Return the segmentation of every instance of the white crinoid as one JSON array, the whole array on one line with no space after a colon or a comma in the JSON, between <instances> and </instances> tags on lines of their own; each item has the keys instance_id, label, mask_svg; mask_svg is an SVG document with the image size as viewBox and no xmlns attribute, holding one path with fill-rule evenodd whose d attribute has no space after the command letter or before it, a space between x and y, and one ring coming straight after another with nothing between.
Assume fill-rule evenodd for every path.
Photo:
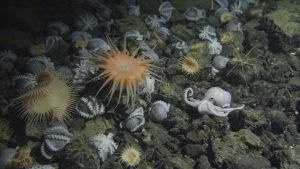
<instances>
[{"instance_id":1,"label":"white crinoid","mask_svg":"<svg viewBox=\"0 0 300 169\"><path fill-rule=\"evenodd\" d=\"M216 33L215 28L209 25L206 26L202 28L204 29L200 30L199 37L200 38L205 40L209 40L215 37L216 37Z\"/></svg>"},{"instance_id":2,"label":"white crinoid","mask_svg":"<svg viewBox=\"0 0 300 169\"><path fill-rule=\"evenodd\" d=\"M210 39L208 44L209 54L214 55L218 55L220 54L222 50L222 46L215 37L214 39Z\"/></svg>"},{"instance_id":3,"label":"white crinoid","mask_svg":"<svg viewBox=\"0 0 300 169\"><path fill-rule=\"evenodd\" d=\"M61 37L57 35L51 35L46 37L46 43L45 41L47 50L48 51L57 43L61 40L62 40L62 37Z\"/></svg>"},{"instance_id":4,"label":"white crinoid","mask_svg":"<svg viewBox=\"0 0 300 169\"><path fill-rule=\"evenodd\" d=\"M13 78L16 83L17 83L18 87L22 90L26 90L34 88L37 84L36 78L35 75L27 73L24 75L18 75Z\"/></svg>"},{"instance_id":5,"label":"white crinoid","mask_svg":"<svg viewBox=\"0 0 300 169\"><path fill-rule=\"evenodd\" d=\"M140 7L136 5L129 5L128 8L128 15L132 15L139 16L140 14Z\"/></svg>"},{"instance_id":6,"label":"white crinoid","mask_svg":"<svg viewBox=\"0 0 300 169\"><path fill-rule=\"evenodd\" d=\"M242 6L242 2L239 0L240 1L236 1L232 4L234 5L231 5L231 14L234 16L238 16L242 14L243 12Z\"/></svg>"},{"instance_id":7,"label":"white crinoid","mask_svg":"<svg viewBox=\"0 0 300 169\"><path fill-rule=\"evenodd\" d=\"M92 30L98 25L98 21L96 17L94 15L88 14L83 15L79 16L78 21L77 19L76 24L77 28L81 30L82 31Z\"/></svg>"},{"instance_id":8,"label":"white crinoid","mask_svg":"<svg viewBox=\"0 0 300 169\"><path fill-rule=\"evenodd\" d=\"M14 53L12 52L14 51L8 50L4 50L0 52L0 63L6 60L13 61L15 61L17 59L17 55Z\"/></svg>"},{"instance_id":9,"label":"white crinoid","mask_svg":"<svg viewBox=\"0 0 300 169\"><path fill-rule=\"evenodd\" d=\"M83 83L90 74L92 74L96 73L97 69L93 62L88 59L83 59L77 64L76 64L75 68L72 69L72 70L74 73L73 79L72 83L74 84Z\"/></svg>"},{"instance_id":10,"label":"white crinoid","mask_svg":"<svg viewBox=\"0 0 300 169\"><path fill-rule=\"evenodd\" d=\"M114 134L112 133L107 134L109 135L99 134L98 134L92 137L91 140L90 139L92 145L97 149L98 153L98 154L103 161L104 161L111 155L115 152L118 147L118 145L114 142L113 138Z\"/></svg>"},{"instance_id":11,"label":"white crinoid","mask_svg":"<svg viewBox=\"0 0 300 169\"><path fill-rule=\"evenodd\" d=\"M165 22L164 18L160 17L159 17L156 15L148 15L145 20L145 24L150 27L150 29L154 30L158 30L161 26L164 22L165 24Z\"/></svg>"},{"instance_id":12,"label":"white crinoid","mask_svg":"<svg viewBox=\"0 0 300 169\"><path fill-rule=\"evenodd\" d=\"M51 60L51 59L44 55L40 55L42 56L33 57L35 58L30 58L26 63L26 65L29 65L35 62L37 62L37 63L39 62L42 66L43 64L43 69L48 69L46 68L53 69L54 71L55 67L54 64Z\"/></svg>"},{"instance_id":13,"label":"white crinoid","mask_svg":"<svg viewBox=\"0 0 300 169\"><path fill-rule=\"evenodd\" d=\"M47 26L46 31L50 36L57 35L55 36L60 35L61 35L69 31L70 30L69 26L60 21L56 21L58 22L54 22L50 24Z\"/></svg>"}]
</instances>

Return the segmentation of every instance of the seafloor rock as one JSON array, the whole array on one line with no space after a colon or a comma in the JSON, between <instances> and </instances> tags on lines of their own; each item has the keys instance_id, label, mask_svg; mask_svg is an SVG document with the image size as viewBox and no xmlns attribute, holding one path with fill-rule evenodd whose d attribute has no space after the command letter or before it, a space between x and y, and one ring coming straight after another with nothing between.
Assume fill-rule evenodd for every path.
<instances>
[{"instance_id":1,"label":"seafloor rock","mask_svg":"<svg viewBox=\"0 0 300 169\"><path fill-rule=\"evenodd\" d=\"M0 135L0 141L3 142L8 142L12 136L13 132L13 130L12 130L8 121L4 119L0 119L0 126L1 130Z\"/></svg>"},{"instance_id":2,"label":"seafloor rock","mask_svg":"<svg viewBox=\"0 0 300 169\"><path fill-rule=\"evenodd\" d=\"M107 119L101 116L98 116L96 119L90 120L85 123L85 127L82 129L82 133L87 137L90 137L100 133L104 133L107 129L116 128L113 126L117 125L112 121Z\"/></svg>"},{"instance_id":3,"label":"seafloor rock","mask_svg":"<svg viewBox=\"0 0 300 169\"><path fill-rule=\"evenodd\" d=\"M116 19L113 24L113 25L117 30L123 34L127 31L132 30L137 30L143 33L145 33L147 32L147 28L142 20L137 16L128 16L124 18Z\"/></svg>"},{"instance_id":4,"label":"seafloor rock","mask_svg":"<svg viewBox=\"0 0 300 169\"><path fill-rule=\"evenodd\" d=\"M181 24L176 24L178 25L174 25L171 29L172 34L178 38L182 40L187 41L194 39L196 35L194 33L191 29L187 28L186 26Z\"/></svg>"},{"instance_id":5,"label":"seafloor rock","mask_svg":"<svg viewBox=\"0 0 300 169\"><path fill-rule=\"evenodd\" d=\"M151 165L154 168L177 169L193 169L196 162L193 159L186 156L182 156L182 154L170 153L171 149L160 145L161 144L154 144L156 145L151 144L147 149L145 153L145 154L147 157L148 161Z\"/></svg>"},{"instance_id":6,"label":"seafloor rock","mask_svg":"<svg viewBox=\"0 0 300 169\"><path fill-rule=\"evenodd\" d=\"M288 89L295 90L300 90L300 77L294 77L288 80Z\"/></svg>"},{"instance_id":7,"label":"seafloor rock","mask_svg":"<svg viewBox=\"0 0 300 169\"><path fill-rule=\"evenodd\" d=\"M265 69L264 73L263 74L264 78L269 82L278 83L283 83L287 82L287 80L295 75L292 70L293 70L290 63L291 63L290 58L285 55L278 54L266 53L266 57L268 58L266 64L268 65Z\"/></svg>"},{"instance_id":8,"label":"seafloor rock","mask_svg":"<svg viewBox=\"0 0 300 169\"><path fill-rule=\"evenodd\" d=\"M297 18L299 19L298 11L300 10L300 3L297 1L289 1L291 2L285 1L279 1L277 4L277 10L271 12L265 15L265 20L266 18L268 22L272 22L270 24L275 27L275 31L282 34L288 38L292 38L300 34L300 24L298 21L297 23Z\"/></svg>"},{"instance_id":9,"label":"seafloor rock","mask_svg":"<svg viewBox=\"0 0 300 169\"><path fill-rule=\"evenodd\" d=\"M69 169L75 169L73 168L80 169L99 169L100 167L100 159L98 156L96 149L93 148L90 143L88 138L84 136L80 135L78 135L62 150L63 151L58 153L58 157L65 160L61 160L59 164L60 168Z\"/></svg>"},{"instance_id":10,"label":"seafloor rock","mask_svg":"<svg viewBox=\"0 0 300 169\"><path fill-rule=\"evenodd\" d=\"M267 120L263 114L265 113L264 110L263 110L258 107L254 108L256 109L251 109L249 108L243 109L243 114L241 115L233 116L235 115L229 116L229 118L230 128L235 131L237 131L243 128L246 128L251 130L252 131L260 131L264 130L267 126Z\"/></svg>"},{"instance_id":11,"label":"seafloor rock","mask_svg":"<svg viewBox=\"0 0 300 169\"><path fill-rule=\"evenodd\" d=\"M273 44L278 48L278 47L284 51L288 51L293 48L298 47L296 44L299 43L300 37L300 23L298 22L299 18L299 14L298 13L300 9L300 5L299 1L294 1L289 0L285 1L281 1L277 2L277 9L272 11L264 16L264 25L267 29L267 31L271 33L273 36L269 36L271 37L273 42L277 42L277 44Z\"/></svg>"},{"instance_id":12,"label":"seafloor rock","mask_svg":"<svg viewBox=\"0 0 300 169\"><path fill-rule=\"evenodd\" d=\"M149 143L150 144L161 144L159 145L168 144L169 146L173 145L176 145L178 142L179 141L175 138L171 137L168 133L168 132L162 125L150 122L147 122L145 125L143 135L145 136L144 141Z\"/></svg>"},{"instance_id":13,"label":"seafloor rock","mask_svg":"<svg viewBox=\"0 0 300 169\"><path fill-rule=\"evenodd\" d=\"M41 12L38 5L37 6L36 1L34 5L31 3L27 3L15 5L8 6L4 11L7 11L7 15L11 16L12 18L16 19L16 26L19 27L25 28L27 30L35 33L36 34L42 34L46 23L47 22L41 22L46 20L45 19L39 12Z\"/></svg>"},{"instance_id":14,"label":"seafloor rock","mask_svg":"<svg viewBox=\"0 0 300 169\"><path fill-rule=\"evenodd\" d=\"M166 164L168 165L166 166L172 166L172 168L181 169L194 169L195 161L192 159L186 156L183 156L179 154L173 154L168 160Z\"/></svg>"},{"instance_id":15,"label":"seafloor rock","mask_svg":"<svg viewBox=\"0 0 300 169\"><path fill-rule=\"evenodd\" d=\"M33 39L32 35L28 32L23 31L16 28L4 28L0 29L0 45L1 47L17 49L27 50L33 43Z\"/></svg>"},{"instance_id":16,"label":"seafloor rock","mask_svg":"<svg viewBox=\"0 0 300 169\"><path fill-rule=\"evenodd\" d=\"M150 15L150 14L154 15L152 14L158 14L158 9L161 3L161 1L159 0L151 0L151 5L149 4L149 0L139 0L138 3L141 9L141 11L143 11L145 13Z\"/></svg>"},{"instance_id":17,"label":"seafloor rock","mask_svg":"<svg viewBox=\"0 0 300 169\"><path fill-rule=\"evenodd\" d=\"M189 124L189 118L187 113L178 108L174 107L172 107L171 111L169 113L168 117L165 122L164 124L166 124L166 128L170 129L171 132L177 133L188 128Z\"/></svg>"},{"instance_id":18,"label":"seafloor rock","mask_svg":"<svg viewBox=\"0 0 300 169\"><path fill-rule=\"evenodd\" d=\"M276 150L273 153L273 154L272 158L276 160L278 165L278 168L298 169L300 164L300 147L299 145L295 145L293 146L285 147L284 149Z\"/></svg>"},{"instance_id":19,"label":"seafloor rock","mask_svg":"<svg viewBox=\"0 0 300 169\"><path fill-rule=\"evenodd\" d=\"M272 110L271 109L269 113L271 117L269 117L271 120L271 125L274 133L282 133L286 128L290 121L286 115L283 111Z\"/></svg>"},{"instance_id":20,"label":"seafloor rock","mask_svg":"<svg viewBox=\"0 0 300 169\"><path fill-rule=\"evenodd\" d=\"M176 84L175 83L163 82L163 84L161 85L159 85L158 92L157 92L159 97L161 97L160 100L164 100L164 101L174 105L178 103L177 102L181 100L182 96L182 88Z\"/></svg>"},{"instance_id":21,"label":"seafloor rock","mask_svg":"<svg viewBox=\"0 0 300 169\"><path fill-rule=\"evenodd\" d=\"M204 155L208 152L206 152L207 146L198 144L188 144L184 146L183 150L186 155L192 158L196 157L201 154Z\"/></svg>"},{"instance_id":22,"label":"seafloor rock","mask_svg":"<svg viewBox=\"0 0 300 169\"><path fill-rule=\"evenodd\" d=\"M188 7L192 7L194 6L198 7L202 9L211 9L211 1L209 0L200 0L202 1L196 0L184 0L186 1L178 0L173 0L171 1L174 6L177 10L183 11L187 9Z\"/></svg>"},{"instance_id":23,"label":"seafloor rock","mask_svg":"<svg viewBox=\"0 0 300 169\"><path fill-rule=\"evenodd\" d=\"M40 139L49 126L45 123L40 122L38 123L28 123L30 122L26 123L25 132L27 137L35 139Z\"/></svg>"},{"instance_id":24,"label":"seafloor rock","mask_svg":"<svg viewBox=\"0 0 300 169\"><path fill-rule=\"evenodd\" d=\"M207 133L202 130L194 130L187 132L186 137L186 139L190 142L196 143L200 143L202 144L207 142L208 140L208 133Z\"/></svg>"},{"instance_id":25,"label":"seafloor rock","mask_svg":"<svg viewBox=\"0 0 300 169\"><path fill-rule=\"evenodd\" d=\"M212 169L212 168L210 164L207 156L201 155L197 160L197 166L196 164L195 169Z\"/></svg>"},{"instance_id":26,"label":"seafloor rock","mask_svg":"<svg viewBox=\"0 0 300 169\"><path fill-rule=\"evenodd\" d=\"M252 155L239 155L234 158L233 162L228 164L226 167L226 168L231 169L235 169L239 168L239 169L243 168L248 169L271 169L271 165L270 161L266 158L262 156Z\"/></svg>"},{"instance_id":27,"label":"seafloor rock","mask_svg":"<svg viewBox=\"0 0 300 169\"><path fill-rule=\"evenodd\" d=\"M229 132L226 136L221 139L222 138L217 138L212 141L212 152L215 158L214 163L218 166L226 165L235 161L237 156L246 155L247 150L259 149L265 146L263 144L262 142L258 136L257 136L249 130L245 129L243 129L237 132ZM259 152L255 152L253 156L259 156ZM248 156L252 155L249 153L247 153Z\"/></svg>"},{"instance_id":28,"label":"seafloor rock","mask_svg":"<svg viewBox=\"0 0 300 169\"><path fill-rule=\"evenodd\" d=\"M69 57L65 57L69 55L69 46L65 41L61 39L62 40L60 40L56 43L54 45L49 51L48 50L46 55L50 58L55 62L64 63L68 63L70 58Z\"/></svg>"}]
</instances>

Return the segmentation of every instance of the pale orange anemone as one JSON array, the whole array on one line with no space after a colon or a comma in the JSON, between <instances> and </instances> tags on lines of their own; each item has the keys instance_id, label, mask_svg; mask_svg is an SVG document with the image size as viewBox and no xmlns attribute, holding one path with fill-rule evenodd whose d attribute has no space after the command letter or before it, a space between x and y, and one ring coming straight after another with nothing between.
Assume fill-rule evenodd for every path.
<instances>
[{"instance_id":1,"label":"pale orange anemone","mask_svg":"<svg viewBox=\"0 0 300 169\"><path fill-rule=\"evenodd\" d=\"M64 121L70 118L70 115L73 110L76 101L76 93L73 89L69 82L64 78L57 74L54 70L46 69L35 75L35 80L37 83L37 85L31 89L27 90L25 93L18 97L15 101L20 107L23 111L23 116L30 121L42 121L46 119L50 116L53 120Z\"/></svg>"},{"instance_id":2,"label":"pale orange anemone","mask_svg":"<svg viewBox=\"0 0 300 169\"><path fill-rule=\"evenodd\" d=\"M98 67L103 70L102 73L93 79L91 80L97 80L103 78L104 82L98 91L96 95L98 95L103 88L109 84L110 86L109 94L110 96L109 102L111 101L112 97L117 90L119 90L118 105L123 91L126 91L127 105L130 100L132 104L135 104L137 94L138 90L138 86L143 83L144 83L147 76L157 79L160 78L154 72L155 67L150 59L147 59L142 56L138 56L138 48L131 53L127 50L126 45L126 37L124 41L123 50L119 50L109 37L107 37L108 44L110 45L111 51L103 53L98 55L97 59L99 62Z\"/></svg>"}]
</instances>

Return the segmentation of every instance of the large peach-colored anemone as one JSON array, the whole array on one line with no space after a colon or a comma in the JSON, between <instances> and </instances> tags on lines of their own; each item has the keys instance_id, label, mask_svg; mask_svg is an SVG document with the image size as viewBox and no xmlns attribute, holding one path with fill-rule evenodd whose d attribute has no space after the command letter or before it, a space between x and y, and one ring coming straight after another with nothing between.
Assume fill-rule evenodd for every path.
<instances>
[{"instance_id":1,"label":"large peach-colored anemone","mask_svg":"<svg viewBox=\"0 0 300 169\"><path fill-rule=\"evenodd\" d=\"M53 120L63 121L69 118L70 114L74 107L75 99L76 94L72 88L69 84L67 80L61 77L55 72L47 69L39 73L35 76L37 84L34 88L27 91L15 100L21 105L21 107L23 110L23 116L31 121L40 121L44 120L50 116Z\"/></svg>"},{"instance_id":2,"label":"large peach-colored anemone","mask_svg":"<svg viewBox=\"0 0 300 169\"><path fill-rule=\"evenodd\" d=\"M142 56L137 56L138 50L137 49L131 53L126 49L126 37L124 41L123 50L119 50L112 42L108 36L108 42L112 50L103 54L99 55L97 59L99 62L98 67L103 70L101 74L94 78L93 80L97 80L103 78L104 82L98 91L96 95L98 95L101 90L107 85L110 85L109 95L110 95L109 103L116 90L119 90L118 105L123 91L126 91L127 105L130 101L133 105L135 103L138 87L140 84L144 83L147 76L157 79L158 77L154 72L155 66L150 63L152 63L150 59L146 59Z\"/></svg>"}]
</instances>

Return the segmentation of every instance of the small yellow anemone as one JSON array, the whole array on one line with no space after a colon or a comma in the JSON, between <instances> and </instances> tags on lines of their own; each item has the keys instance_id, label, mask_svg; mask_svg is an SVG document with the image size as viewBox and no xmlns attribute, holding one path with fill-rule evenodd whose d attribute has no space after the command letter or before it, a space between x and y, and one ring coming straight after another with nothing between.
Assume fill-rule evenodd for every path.
<instances>
[{"instance_id":1,"label":"small yellow anemone","mask_svg":"<svg viewBox=\"0 0 300 169\"><path fill-rule=\"evenodd\" d=\"M31 149L24 147L26 148L21 148L18 153L18 154L13 160L13 161L15 164L17 166L21 168L26 168L32 165L33 161L33 157L30 155L31 151Z\"/></svg>"},{"instance_id":2,"label":"small yellow anemone","mask_svg":"<svg viewBox=\"0 0 300 169\"><path fill-rule=\"evenodd\" d=\"M192 50L194 50L203 49L205 47L205 43L203 42L200 42L193 44L190 46L188 47Z\"/></svg>"},{"instance_id":3,"label":"small yellow anemone","mask_svg":"<svg viewBox=\"0 0 300 169\"><path fill-rule=\"evenodd\" d=\"M75 41L74 46L76 49L83 48L85 48L87 46L88 42L87 41L83 39L78 39L80 40Z\"/></svg>"},{"instance_id":4,"label":"small yellow anemone","mask_svg":"<svg viewBox=\"0 0 300 169\"><path fill-rule=\"evenodd\" d=\"M231 32L224 32L221 36L220 38L220 42L223 44L229 44L233 42L234 40L234 34Z\"/></svg>"},{"instance_id":5,"label":"small yellow anemone","mask_svg":"<svg viewBox=\"0 0 300 169\"><path fill-rule=\"evenodd\" d=\"M231 15L229 12L226 12L224 13L220 16L220 19L221 23L227 23L233 19L232 13Z\"/></svg>"},{"instance_id":6,"label":"small yellow anemone","mask_svg":"<svg viewBox=\"0 0 300 169\"><path fill-rule=\"evenodd\" d=\"M133 167L138 165L141 159L141 156L142 154L140 150L137 146L133 145L128 145L130 146L126 146L122 151L120 155L120 159L122 163L126 164L127 167Z\"/></svg>"},{"instance_id":7,"label":"small yellow anemone","mask_svg":"<svg viewBox=\"0 0 300 169\"><path fill-rule=\"evenodd\" d=\"M30 89L15 100L19 103L24 111L22 115L26 118L31 121L38 120L43 120L49 116L56 120L60 121L64 121L66 119L70 117L70 113L74 106L75 100L75 94L72 88L69 84L67 80L59 76L56 72L52 70L47 69L35 75L35 79L37 84L34 88Z\"/></svg>"},{"instance_id":8,"label":"small yellow anemone","mask_svg":"<svg viewBox=\"0 0 300 169\"><path fill-rule=\"evenodd\" d=\"M195 57L191 56L188 55L188 56L183 57L180 61L181 68L183 72L187 73L189 75L194 75L198 73L199 72L201 67L199 62Z\"/></svg>"},{"instance_id":9,"label":"small yellow anemone","mask_svg":"<svg viewBox=\"0 0 300 169\"><path fill-rule=\"evenodd\" d=\"M39 43L41 44L37 44L30 46L29 52L34 56L39 56L43 55L47 52L47 48L45 44L43 43Z\"/></svg>"}]
</instances>

